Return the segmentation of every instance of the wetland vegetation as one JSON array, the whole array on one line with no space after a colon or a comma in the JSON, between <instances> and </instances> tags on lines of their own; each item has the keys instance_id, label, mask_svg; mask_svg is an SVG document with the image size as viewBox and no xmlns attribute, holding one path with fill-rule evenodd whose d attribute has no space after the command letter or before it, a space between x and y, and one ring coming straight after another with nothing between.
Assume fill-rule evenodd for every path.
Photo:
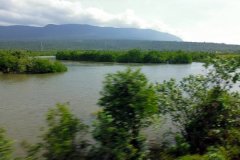
<instances>
[{"instance_id":1,"label":"wetland vegetation","mask_svg":"<svg viewBox=\"0 0 240 160\"><path fill-rule=\"evenodd\" d=\"M49 73L62 72L67 71L67 68L61 62L57 61L51 61L47 59L43 59L36 57L31 56L29 53L30 52L20 51L0 51L0 71L4 73L27 73L31 74L38 73Z\"/></svg>"},{"instance_id":2,"label":"wetland vegetation","mask_svg":"<svg viewBox=\"0 0 240 160\"><path fill-rule=\"evenodd\" d=\"M40 142L32 145L25 143L23 145L26 151L26 155L18 159L35 160L39 159L54 160L94 159L117 160L143 160L147 159L160 160L234 160L240 158L240 141L239 137L240 133L239 119L240 109L240 98L239 87L236 91L231 89L240 81L239 71L240 63L239 58L227 58L210 59L204 64L208 72L203 75L191 75L184 78L178 83L173 79L168 80L155 84L149 82L145 75L138 70L128 68L128 69L107 75L105 79L98 103L101 108L96 114L96 118L93 124L90 128L85 124L71 112L66 104L59 104L54 108L49 110L46 118L47 126L42 134ZM143 131L148 126L155 123L160 123L157 119L165 116L169 115L177 130L163 137L163 142L157 148L149 144ZM12 142L6 137L5 132L1 129L0 136L0 160L12 160ZM91 135L94 140L93 144L86 135ZM169 136L175 138L174 142L168 140Z\"/></svg>"}]
</instances>

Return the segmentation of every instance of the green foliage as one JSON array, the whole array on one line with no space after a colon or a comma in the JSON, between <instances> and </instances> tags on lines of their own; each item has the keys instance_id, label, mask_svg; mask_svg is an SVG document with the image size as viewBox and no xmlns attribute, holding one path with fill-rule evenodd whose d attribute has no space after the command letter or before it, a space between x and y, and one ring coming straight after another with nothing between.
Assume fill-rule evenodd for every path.
<instances>
[{"instance_id":1,"label":"green foliage","mask_svg":"<svg viewBox=\"0 0 240 160\"><path fill-rule=\"evenodd\" d=\"M236 57L232 58L226 58L208 59L208 60L205 66L208 67L211 65L213 67L208 74L208 77L211 83L212 83L215 85L222 87L223 89L227 89L232 88L232 84L237 82L240 81L240 70L239 72L240 64L240 57L236 58Z\"/></svg>"},{"instance_id":2,"label":"green foliage","mask_svg":"<svg viewBox=\"0 0 240 160\"><path fill-rule=\"evenodd\" d=\"M0 71L2 71L4 73L49 73L62 72L67 71L67 69L62 63L58 62L57 61L53 62L47 59L43 59L30 57L28 52L18 51L1 51L0 54Z\"/></svg>"},{"instance_id":3,"label":"green foliage","mask_svg":"<svg viewBox=\"0 0 240 160\"><path fill-rule=\"evenodd\" d=\"M130 50L124 53L120 54L119 55L117 58L117 62L130 63L130 62L133 63L141 63L145 62L143 60L145 55L144 54L141 50L137 49L133 49L131 50Z\"/></svg>"},{"instance_id":4,"label":"green foliage","mask_svg":"<svg viewBox=\"0 0 240 160\"><path fill-rule=\"evenodd\" d=\"M236 53L236 54L240 53L240 45L230 45L222 43L221 44L215 43L209 43L203 42L199 43L195 42L178 42L160 41L126 40L113 40L115 39L103 40L101 39L97 40L92 39L92 40L41 40L30 41L32 40L26 41L0 41L0 49L14 49L18 50L21 49L25 49L38 52L38 54L49 54L48 52L59 50L81 50L79 49L86 50L128 50L134 48L139 48L143 50L147 50L151 49L163 51L175 51L180 50L192 52L198 52L221 53Z\"/></svg>"},{"instance_id":5,"label":"green foliage","mask_svg":"<svg viewBox=\"0 0 240 160\"><path fill-rule=\"evenodd\" d=\"M168 152L173 155L176 156L185 155L189 153L190 146L186 140L180 135L176 135L175 138L176 143L175 146L171 147L169 151Z\"/></svg>"},{"instance_id":6,"label":"green foliage","mask_svg":"<svg viewBox=\"0 0 240 160\"><path fill-rule=\"evenodd\" d=\"M227 150L226 152L225 148L221 147L220 148L214 147L209 147L207 153L206 153L203 155L196 154L194 155L186 155L178 158L177 160L231 160L231 158L227 156Z\"/></svg>"},{"instance_id":7,"label":"green foliage","mask_svg":"<svg viewBox=\"0 0 240 160\"><path fill-rule=\"evenodd\" d=\"M135 156L137 152L137 148L135 148L131 142L132 141L130 133L126 132L126 130L125 129L116 127L113 123L113 118L109 115L105 114L104 112L100 112L98 115L98 121L96 121L94 125L95 127L93 134L93 136L98 143L95 146L90 154L91 154L89 159L97 160L100 159L107 159L105 160L112 159L121 160L130 159ZM144 156L146 155L141 155Z\"/></svg>"},{"instance_id":8,"label":"green foliage","mask_svg":"<svg viewBox=\"0 0 240 160\"><path fill-rule=\"evenodd\" d=\"M85 150L87 146L86 141L82 139L87 132L87 126L85 125L69 111L68 107L62 104L57 104L55 109L50 109L47 115L47 121L48 127L47 131L43 134L42 139L43 141L33 146L28 147L28 154L27 159L32 160L44 158L48 160L67 160L71 159L72 160L81 158L85 154Z\"/></svg>"},{"instance_id":9,"label":"green foliage","mask_svg":"<svg viewBox=\"0 0 240 160\"><path fill-rule=\"evenodd\" d=\"M67 71L66 65L65 67L62 63L61 63L57 61L53 62L48 60L49 59L33 59L29 65L27 67L27 73L49 73L62 72Z\"/></svg>"},{"instance_id":10,"label":"green foliage","mask_svg":"<svg viewBox=\"0 0 240 160\"><path fill-rule=\"evenodd\" d=\"M207 160L229 160L233 158L228 157L227 152L225 149L226 148L221 147L217 148L219 147L209 147L207 153L204 155L202 156Z\"/></svg>"},{"instance_id":11,"label":"green foliage","mask_svg":"<svg viewBox=\"0 0 240 160\"><path fill-rule=\"evenodd\" d=\"M62 60L86 61L101 62L111 62L132 63L163 63L180 64L184 64L191 63L192 61L192 56L193 58L195 54L199 54L197 53L187 53L179 51L175 52L165 51L142 51L138 49L131 49L133 50L125 51L98 51L94 50L82 51L63 51L57 52L56 57L57 59Z\"/></svg>"},{"instance_id":12,"label":"green foliage","mask_svg":"<svg viewBox=\"0 0 240 160\"><path fill-rule=\"evenodd\" d=\"M96 160L100 159L109 160L143 160L147 159L172 160L235 160L240 159L240 94L231 89L240 82L240 59L236 57L228 59L223 58L213 59L209 59L206 64L208 71L206 75L190 75L178 83L172 79L156 85L156 87L150 84L144 75L138 70L133 70L129 68L124 71L120 71L114 74L108 74L104 82L104 86L98 104L103 108L97 115L92 134L96 142L89 153L88 144L83 137L87 132L87 126L72 114L66 105L59 104L53 109L49 110L47 117L47 122L48 128L42 136L42 142L32 145L23 144L27 150L27 155L23 160L37 160L41 159L52 160L66 160L89 159ZM183 63L190 56L179 51L175 53L168 52L164 53L156 51L145 52L135 49L124 53L107 51L78 51L60 52L56 55L66 59L83 60L90 61L93 59L96 61L116 61L142 63L144 62L159 63ZM67 69L60 62L54 62L44 59L29 58L28 54L24 52L12 52L0 52L0 70L4 72L29 73L42 73L59 72ZM168 146L163 144L162 148L158 149L151 148L151 152L145 138L141 131L153 122L154 115L159 114L169 115L176 126L179 132L175 134L175 144ZM4 130L0 130L0 160L11 160L12 156L11 141L5 138Z\"/></svg>"},{"instance_id":13,"label":"green foliage","mask_svg":"<svg viewBox=\"0 0 240 160\"><path fill-rule=\"evenodd\" d=\"M106 79L104 82L104 87L101 93L101 97L99 101L99 105L103 107L104 111L113 116L114 120L119 123L116 123L117 127L120 126L125 126L126 128L133 129L134 127L141 128L145 123L146 118L157 112L157 97L154 90L153 86L149 85L147 80L145 76L138 70L135 71L129 68L122 72L118 72L115 74L111 74L107 75Z\"/></svg>"},{"instance_id":14,"label":"green foliage","mask_svg":"<svg viewBox=\"0 0 240 160\"><path fill-rule=\"evenodd\" d=\"M176 160L207 160L204 158L200 155L196 155L198 154L194 155L187 155L179 158ZM217 159L216 158L216 160L217 160Z\"/></svg>"},{"instance_id":15,"label":"green foliage","mask_svg":"<svg viewBox=\"0 0 240 160\"><path fill-rule=\"evenodd\" d=\"M107 51L97 51L91 50L93 51L61 51L57 52L56 57L57 59L64 60L82 61L88 61L105 62L115 62L116 60L116 55L112 53L116 53L115 52ZM117 51L116 54L118 53Z\"/></svg>"},{"instance_id":16,"label":"green foliage","mask_svg":"<svg viewBox=\"0 0 240 160\"><path fill-rule=\"evenodd\" d=\"M26 57L28 56L25 53L17 51L13 52L0 52L0 71L5 72L3 73L15 72L19 73L20 72L24 72L26 69L26 64L28 64L28 59Z\"/></svg>"},{"instance_id":17,"label":"green foliage","mask_svg":"<svg viewBox=\"0 0 240 160\"><path fill-rule=\"evenodd\" d=\"M82 143L76 142L77 134L80 131L84 131L87 127L83 124L72 114L71 113L66 106L59 104L58 104L56 109L51 109L48 114L47 117L48 126L48 130L43 137L43 139L45 143L43 145L47 152L45 155L47 158L52 160L55 159L73 159L75 155L75 152L78 152L81 147Z\"/></svg>"},{"instance_id":18,"label":"green foliage","mask_svg":"<svg viewBox=\"0 0 240 160\"><path fill-rule=\"evenodd\" d=\"M147 154L145 143L145 139L140 133L141 129L145 127L148 124L150 124L150 119L153 115L157 113L157 97L154 89L148 82L145 76L138 70L131 70L129 67L127 70L113 74L108 74L104 82L104 87L101 93L101 97L98 104L104 108L98 115L98 120L96 123L96 128L94 132L94 137L99 143L99 149L98 153L104 153L106 159L114 159L118 160L131 159L144 159Z\"/></svg>"},{"instance_id":19,"label":"green foliage","mask_svg":"<svg viewBox=\"0 0 240 160\"><path fill-rule=\"evenodd\" d=\"M11 160L13 159L12 154L12 142L5 137L5 132L4 130L0 128L0 160Z\"/></svg>"},{"instance_id":20,"label":"green foliage","mask_svg":"<svg viewBox=\"0 0 240 160\"><path fill-rule=\"evenodd\" d=\"M183 138L185 139L180 146L184 144L190 145L189 153L197 153L204 154L210 146L222 146L227 147L234 152L234 148L240 149L239 140L236 136L239 132L239 127L240 121L239 117L240 111L240 94L231 90L234 84L239 81L239 70L240 64L238 60L233 59L229 60L221 59L211 60L207 66L211 65L208 73L204 76L199 75L186 77L179 84L174 80L166 81L161 84L158 84L159 100L160 111L164 114L170 115L173 121L178 127ZM239 159L239 153L237 152L230 155L235 155L235 158ZM175 153L177 156L182 149L176 149ZM178 141L177 142L177 146L179 146ZM187 153L184 151L183 155Z\"/></svg>"}]
</instances>

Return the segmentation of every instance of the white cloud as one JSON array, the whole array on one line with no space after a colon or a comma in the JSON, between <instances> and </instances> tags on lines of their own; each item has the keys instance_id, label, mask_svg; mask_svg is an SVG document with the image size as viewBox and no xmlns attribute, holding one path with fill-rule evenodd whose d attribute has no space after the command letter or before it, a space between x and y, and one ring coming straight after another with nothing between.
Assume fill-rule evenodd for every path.
<instances>
[{"instance_id":1,"label":"white cloud","mask_svg":"<svg viewBox=\"0 0 240 160\"><path fill-rule=\"evenodd\" d=\"M148 28L171 33L180 36L184 41L219 42L240 44L240 21L238 21L240 14L240 0L200 0L133 0L123 0L119 1L113 0L0 0L0 25L12 25L16 24L27 25L43 26L47 24L64 24L71 23L97 25L102 26L125 27Z\"/></svg>"},{"instance_id":2,"label":"white cloud","mask_svg":"<svg viewBox=\"0 0 240 160\"><path fill-rule=\"evenodd\" d=\"M5 0L0 0L0 4L4 4L4 7L0 7L0 24L4 25L15 24L42 26L52 23L55 24L78 23L82 23L87 24L104 26L123 27L127 27L146 28L155 29L160 31L173 32L167 25L162 22L158 20L153 22L145 20L142 18L137 16L133 10L127 9L121 13L113 14L107 12L100 8L92 7L84 7L79 1L75 0L43 0L39 1L31 0L10 0L6 2Z\"/></svg>"},{"instance_id":3,"label":"white cloud","mask_svg":"<svg viewBox=\"0 0 240 160\"><path fill-rule=\"evenodd\" d=\"M185 26L178 28L181 30L180 33L184 40L189 41L197 41L204 42L202 41L211 42L225 43L236 44L240 44L240 21L239 23L238 18L240 15L240 1L236 0L229 0L228 2L221 0L220 0L221 4L222 4L220 8L215 7L213 4L212 9L213 10L209 10L204 14L208 16L203 19L199 21L196 21L193 25Z\"/></svg>"}]
</instances>

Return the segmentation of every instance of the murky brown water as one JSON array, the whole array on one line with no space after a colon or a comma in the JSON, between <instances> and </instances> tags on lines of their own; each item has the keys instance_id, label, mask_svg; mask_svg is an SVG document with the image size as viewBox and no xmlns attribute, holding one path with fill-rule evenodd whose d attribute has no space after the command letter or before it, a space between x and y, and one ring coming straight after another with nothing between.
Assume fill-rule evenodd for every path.
<instances>
[{"instance_id":1,"label":"murky brown water","mask_svg":"<svg viewBox=\"0 0 240 160\"><path fill-rule=\"evenodd\" d=\"M45 115L48 109L58 103L70 102L70 106L74 113L87 123L90 124L93 118L92 113L98 110L97 102L104 78L107 73L113 73L119 70L123 70L130 65L123 64L90 63L69 62L65 62L68 67L68 72L59 74L26 75L24 74L0 74L0 126L7 129L9 137L13 139L17 142L24 140L34 142L39 134L39 128L44 125ZM203 73L203 68L201 63L193 63L186 65L131 65L133 67L140 67L144 73L151 82L160 82L172 78L180 79L190 74Z\"/></svg>"}]
</instances>

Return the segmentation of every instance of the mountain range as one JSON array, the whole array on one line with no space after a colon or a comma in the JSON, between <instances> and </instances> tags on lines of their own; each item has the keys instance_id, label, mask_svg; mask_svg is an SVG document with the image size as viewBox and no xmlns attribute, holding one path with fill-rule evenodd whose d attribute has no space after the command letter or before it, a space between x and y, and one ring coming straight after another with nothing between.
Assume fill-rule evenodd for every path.
<instances>
[{"instance_id":1,"label":"mountain range","mask_svg":"<svg viewBox=\"0 0 240 160\"><path fill-rule=\"evenodd\" d=\"M36 50L40 51L57 50L63 50L68 49L73 50L77 49L112 50L126 50L136 48L147 50L174 50L193 51L216 52L229 52L240 53L240 45L232 45L220 43L191 42L183 42L182 39L174 35L149 29L125 28L104 27L94 26L83 24L65 24L59 25L49 24L43 27L29 26L18 25L8 26L0 26L0 49L13 49Z\"/></svg>"},{"instance_id":2,"label":"mountain range","mask_svg":"<svg viewBox=\"0 0 240 160\"><path fill-rule=\"evenodd\" d=\"M27 26L18 25L8 26L0 26L0 41L10 41L41 40L98 40L102 39L107 40L141 40L162 41L182 41L181 38L171 34L154 30L148 29L126 28L103 27L87 25L83 24L67 24L59 25L49 24L43 27Z\"/></svg>"}]
</instances>

